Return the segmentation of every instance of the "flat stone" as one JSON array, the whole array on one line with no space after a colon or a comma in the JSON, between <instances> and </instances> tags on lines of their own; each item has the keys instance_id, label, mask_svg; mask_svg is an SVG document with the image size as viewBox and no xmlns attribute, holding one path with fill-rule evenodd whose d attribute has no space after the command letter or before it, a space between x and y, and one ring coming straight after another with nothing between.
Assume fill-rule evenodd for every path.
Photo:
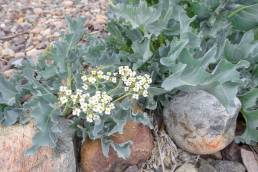
<instances>
[{"instance_id":1,"label":"flat stone","mask_svg":"<svg viewBox=\"0 0 258 172\"><path fill-rule=\"evenodd\" d=\"M217 170L211 165L210 165L208 161L202 160L200 162L200 167L198 168L198 172L217 172Z\"/></svg>"},{"instance_id":2,"label":"flat stone","mask_svg":"<svg viewBox=\"0 0 258 172\"><path fill-rule=\"evenodd\" d=\"M11 78L16 71L15 69L10 69L3 72L3 73L6 78Z\"/></svg>"},{"instance_id":3,"label":"flat stone","mask_svg":"<svg viewBox=\"0 0 258 172\"><path fill-rule=\"evenodd\" d=\"M43 11L41 8L34 8L33 11L35 14L40 15L44 12Z\"/></svg>"},{"instance_id":4,"label":"flat stone","mask_svg":"<svg viewBox=\"0 0 258 172\"><path fill-rule=\"evenodd\" d=\"M245 168L244 167L241 163L233 161L221 161L220 160L212 162L212 164L218 172L245 172Z\"/></svg>"},{"instance_id":5,"label":"flat stone","mask_svg":"<svg viewBox=\"0 0 258 172\"><path fill-rule=\"evenodd\" d=\"M127 168L124 172L138 172L138 169L136 165L132 166L131 166Z\"/></svg>"},{"instance_id":6,"label":"flat stone","mask_svg":"<svg viewBox=\"0 0 258 172\"><path fill-rule=\"evenodd\" d=\"M248 172L258 172L258 164L257 160L256 160L253 152L245 149L243 148L241 148L241 154L242 160Z\"/></svg>"},{"instance_id":7,"label":"flat stone","mask_svg":"<svg viewBox=\"0 0 258 172\"><path fill-rule=\"evenodd\" d=\"M119 144L131 140L133 143L131 147L131 154L128 160L123 159L118 157L115 151L111 147L110 149L108 158L105 157L102 152L101 143L99 139L94 141L88 140L82 144L82 148L80 153L81 157L81 168L86 172L121 172L125 170L128 166L137 165L140 161L144 161L148 159L151 155L154 145L153 141L153 137L149 128L138 123L134 122L129 122L125 125L123 134L116 134L111 138L114 142Z\"/></svg>"},{"instance_id":8,"label":"flat stone","mask_svg":"<svg viewBox=\"0 0 258 172\"><path fill-rule=\"evenodd\" d=\"M195 166L191 164L187 163L183 164L182 166L175 170L175 172L198 172L197 168L195 168Z\"/></svg>"},{"instance_id":9,"label":"flat stone","mask_svg":"<svg viewBox=\"0 0 258 172\"><path fill-rule=\"evenodd\" d=\"M64 7L66 7L67 8L72 6L73 5L73 1L67 0L63 2Z\"/></svg>"},{"instance_id":10,"label":"flat stone","mask_svg":"<svg viewBox=\"0 0 258 172\"><path fill-rule=\"evenodd\" d=\"M96 18L96 22L100 24L105 24L107 20L107 17L104 15L97 15Z\"/></svg>"},{"instance_id":11,"label":"flat stone","mask_svg":"<svg viewBox=\"0 0 258 172\"><path fill-rule=\"evenodd\" d=\"M182 93L174 98L164 109L164 114L163 112L165 126L168 133L178 146L187 151L197 154L210 154L218 152L224 148L233 141L235 135L236 121L241 105L240 101L236 98L235 101L236 107L231 115L228 113L225 108L219 101L216 97L204 91L199 90L192 92L186 93Z\"/></svg>"},{"instance_id":12,"label":"flat stone","mask_svg":"<svg viewBox=\"0 0 258 172\"><path fill-rule=\"evenodd\" d=\"M48 29L41 31L41 33L43 36L47 36L51 34L51 29L48 28Z\"/></svg>"},{"instance_id":13,"label":"flat stone","mask_svg":"<svg viewBox=\"0 0 258 172\"><path fill-rule=\"evenodd\" d=\"M67 123L64 121L60 121L59 126L65 128L62 128L62 133L58 136L59 144L59 151L57 152L47 147L42 148L32 156L28 156L23 153L32 146L32 138L36 131L34 124L30 123L26 125L16 125L9 127L0 127L0 160L1 172L17 172L22 171L45 172L76 172L76 162L74 149L73 138Z\"/></svg>"},{"instance_id":14,"label":"flat stone","mask_svg":"<svg viewBox=\"0 0 258 172\"><path fill-rule=\"evenodd\" d=\"M15 56L15 52L11 49L10 48L6 48L2 50L2 55L5 56L14 57Z\"/></svg>"},{"instance_id":15,"label":"flat stone","mask_svg":"<svg viewBox=\"0 0 258 172\"><path fill-rule=\"evenodd\" d=\"M15 56L16 58L20 58L25 57L25 53L23 52L19 52L15 54Z\"/></svg>"},{"instance_id":16,"label":"flat stone","mask_svg":"<svg viewBox=\"0 0 258 172\"><path fill-rule=\"evenodd\" d=\"M31 50L27 51L26 55L30 57L31 57L31 58L33 62L33 63L37 63L39 55L43 52L42 50L38 50L34 48Z\"/></svg>"}]
</instances>

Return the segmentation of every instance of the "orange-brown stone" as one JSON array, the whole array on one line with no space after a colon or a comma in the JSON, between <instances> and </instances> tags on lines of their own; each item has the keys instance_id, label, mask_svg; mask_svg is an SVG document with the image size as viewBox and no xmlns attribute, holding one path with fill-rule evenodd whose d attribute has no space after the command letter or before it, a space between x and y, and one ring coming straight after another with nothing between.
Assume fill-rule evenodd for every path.
<instances>
[{"instance_id":1,"label":"orange-brown stone","mask_svg":"<svg viewBox=\"0 0 258 172\"><path fill-rule=\"evenodd\" d=\"M141 124L134 122L130 121L125 125L123 134L115 134L111 139L116 143L122 143L131 140L133 143L131 147L131 154L129 159L125 160L118 157L116 153L111 147L108 158L105 157L102 152L100 140L96 140L94 141L88 140L82 145L81 154L81 165L82 169L86 172L111 172L124 170L127 166L132 165L137 165L140 161L144 161L148 159L151 155L152 150L154 145L153 142L153 137L149 128Z\"/></svg>"}]
</instances>

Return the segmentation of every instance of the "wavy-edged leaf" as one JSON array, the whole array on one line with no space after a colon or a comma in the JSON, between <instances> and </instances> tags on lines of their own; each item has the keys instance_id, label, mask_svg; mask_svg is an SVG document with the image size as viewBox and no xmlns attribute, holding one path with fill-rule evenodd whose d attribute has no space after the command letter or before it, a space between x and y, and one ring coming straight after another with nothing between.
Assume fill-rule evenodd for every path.
<instances>
[{"instance_id":1,"label":"wavy-edged leaf","mask_svg":"<svg viewBox=\"0 0 258 172\"><path fill-rule=\"evenodd\" d=\"M131 23L133 28L136 28L153 23L153 22L158 20L161 15L161 11L160 10L153 7L149 7L146 1L141 0L139 4L136 5L132 4L120 3L116 5L111 6L112 12L116 14L118 17L122 17L123 18Z\"/></svg>"},{"instance_id":2,"label":"wavy-edged leaf","mask_svg":"<svg viewBox=\"0 0 258 172\"><path fill-rule=\"evenodd\" d=\"M140 0L140 2L135 4L120 3L115 5L112 5L111 8L113 13L131 23L132 27L135 29L135 28L139 28L143 29L144 33L147 35L149 34L158 35L167 27L168 23L171 18L172 14L172 1L166 0L161 1L157 4L152 6L148 6L147 2L143 0Z\"/></svg>"},{"instance_id":3,"label":"wavy-edged leaf","mask_svg":"<svg viewBox=\"0 0 258 172\"><path fill-rule=\"evenodd\" d=\"M249 5L243 5L234 10L229 16L229 19L234 27L237 29L245 31L248 30L252 29L256 27L258 27L258 2L257 4Z\"/></svg>"},{"instance_id":4,"label":"wavy-edged leaf","mask_svg":"<svg viewBox=\"0 0 258 172\"><path fill-rule=\"evenodd\" d=\"M4 78L4 76L0 75L0 103L6 104L10 106L14 105L16 101L16 98L15 98L18 92L17 91L15 87L15 85L14 85L9 81Z\"/></svg>"},{"instance_id":5,"label":"wavy-edged leaf","mask_svg":"<svg viewBox=\"0 0 258 172\"><path fill-rule=\"evenodd\" d=\"M237 70L240 68L247 68L250 64L246 61L241 61L236 64L233 64L222 58L211 73L208 69L209 64L215 63L217 59L216 58L216 48L215 46L209 50L202 58L196 59L190 56L190 54L185 53L179 60L182 65L185 65L181 68L178 68L178 71L174 71L173 74L163 81L162 86L165 89L169 91L175 89L188 90L202 89L207 91L217 97L220 101L226 108L231 113L235 105L235 100L238 88L241 82L240 79L240 75Z\"/></svg>"},{"instance_id":6,"label":"wavy-edged leaf","mask_svg":"<svg viewBox=\"0 0 258 172\"><path fill-rule=\"evenodd\" d=\"M39 148L43 146L49 146L53 148L56 147L57 140L56 133L60 132L58 128L57 127L57 118L60 114L60 113L59 109L54 108L47 102L43 99L37 98L33 98L26 106L31 109L31 113L36 122L38 130L37 134L33 137L33 144L31 148L26 152L29 156L35 153L38 149Z\"/></svg>"},{"instance_id":7,"label":"wavy-edged leaf","mask_svg":"<svg viewBox=\"0 0 258 172\"><path fill-rule=\"evenodd\" d=\"M120 144L112 143L111 144L113 148L116 152L118 156L119 157L125 159L129 158L131 153L131 148L130 148L132 144L132 141L128 141Z\"/></svg>"},{"instance_id":8,"label":"wavy-edged leaf","mask_svg":"<svg viewBox=\"0 0 258 172\"><path fill-rule=\"evenodd\" d=\"M247 92L239 97L241 101L242 105L242 111L241 111L246 122L246 128L244 132L241 136L237 137L236 140L237 142L241 142L254 145L258 142L258 103L257 105L258 97L258 88L255 88Z\"/></svg>"}]
</instances>

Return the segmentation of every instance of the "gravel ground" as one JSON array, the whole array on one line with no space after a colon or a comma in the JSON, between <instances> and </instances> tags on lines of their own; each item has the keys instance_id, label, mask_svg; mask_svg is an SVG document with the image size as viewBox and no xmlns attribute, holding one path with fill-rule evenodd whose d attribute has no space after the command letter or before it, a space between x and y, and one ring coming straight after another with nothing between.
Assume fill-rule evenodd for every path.
<instances>
[{"instance_id":1,"label":"gravel ground","mask_svg":"<svg viewBox=\"0 0 258 172\"><path fill-rule=\"evenodd\" d=\"M49 44L57 39L61 32L65 31L66 26L65 21L65 16L72 16L76 17L81 16L86 18L85 26L91 31L97 33L101 33L104 29L107 18L105 14L107 6L107 0L56 0L0 0L0 71L6 71L9 65L14 59L26 57L34 57L41 53Z\"/></svg>"}]
</instances>

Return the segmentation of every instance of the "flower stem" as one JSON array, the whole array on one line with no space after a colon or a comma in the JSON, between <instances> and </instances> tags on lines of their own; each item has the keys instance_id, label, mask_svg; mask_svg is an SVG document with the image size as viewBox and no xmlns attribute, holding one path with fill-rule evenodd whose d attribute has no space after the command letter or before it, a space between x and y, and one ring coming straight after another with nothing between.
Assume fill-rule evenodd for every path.
<instances>
[{"instance_id":1,"label":"flower stem","mask_svg":"<svg viewBox=\"0 0 258 172\"><path fill-rule=\"evenodd\" d=\"M72 88L72 73L71 64L69 63L67 63L67 87L70 91ZM71 112L71 107L70 109L71 104L70 100L66 105L64 109L64 112L63 113L66 118Z\"/></svg>"},{"instance_id":2,"label":"flower stem","mask_svg":"<svg viewBox=\"0 0 258 172\"><path fill-rule=\"evenodd\" d=\"M112 102L114 103L123 99L132 94L130 93L132 92L129 92L123 95L124 96L119 97L113 101Z\"/></svg>"},{"instance_id":3,"label":"flower stem","mask_svg":"<svg viewBox=\"0 0 258 172\"><path fill-rule=\"evenodd\" d=\"M122 83L120 80L119 82L115 88L111 89L108 93L110 95L123 84Z\"/></svg>"}]
</instances>

